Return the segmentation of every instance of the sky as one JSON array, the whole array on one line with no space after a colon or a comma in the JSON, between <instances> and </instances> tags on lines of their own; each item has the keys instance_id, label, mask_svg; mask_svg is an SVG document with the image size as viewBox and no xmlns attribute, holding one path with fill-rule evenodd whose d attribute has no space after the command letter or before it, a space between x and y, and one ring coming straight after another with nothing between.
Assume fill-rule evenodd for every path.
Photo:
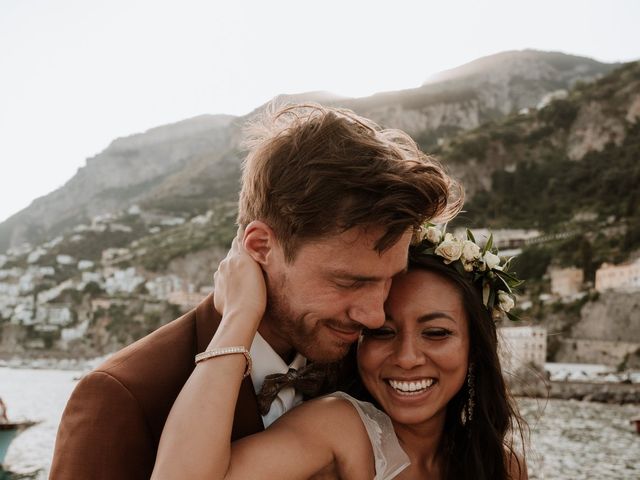
<instances>
[{"instance_id":1,"label":"sky","mask_svg":"<svg viewBox=\"0 0 640 480\"><path fill-rule=\"evenodd\" d=\"M321 90L358 98L378 92L418 87L433 74L500 51L530 48L588 56L604 62L640 60L640 0L435 1L431 0L402 1L350 0L303 1L191 0L0 0L0 222L67 182L88 159L106 148L113 139L206 113L245 114L279 94Z\"/></svg>"}]
</instances>

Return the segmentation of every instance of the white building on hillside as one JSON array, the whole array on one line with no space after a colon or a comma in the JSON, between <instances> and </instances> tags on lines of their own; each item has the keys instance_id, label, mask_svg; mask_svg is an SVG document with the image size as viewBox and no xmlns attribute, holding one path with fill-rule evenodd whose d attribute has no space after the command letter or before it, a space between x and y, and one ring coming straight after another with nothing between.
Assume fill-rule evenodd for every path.
<instances>
[{"instance_id":1,"label":"white building on hillside","mask_svg":"<svg viewBox=\"0 0 640 480\"><path fill-rule=\"evenodd\" d=\"M640 258L632 263L617 265L613 265L605 263L596 271L595 282L595 289L601 292L607 290L640 290Z\"/></svg>"},{"instance_id":2,"label":"white building on hillside","mask_svg":"<svg viewBox=\"0 0 640 480\"><path fill-rule=\"evenodd\" d=\"M543 368L546 360L547 344L547 331L545 327L533 326L525 326L521 327L503 327L498 329L498 351L502 367L504 371L512 373L516 372L520 367L531 364Z\"/></svg>"},{"instance_id":3,"label":"white building on hillside","mask_svg":"<svg viewBox=\"0 0 640 480\"><path fill-rule=\"evenodd\" d=\"M481 246L484 246L492 234L493 236L493 245L500 250L517 249L522 247L528 242L540 236L540 232L537 230L513 229L500 229L492 230L484 229L471 229L477 243ZM466 229L456 229L454 232L457 238L466 239Z\"/></svg>"},{"instance_id":4,"label":"white building on hillside","mask_svg":"<svg viewBox=\"0 0 640 480\"><path fill-rule=\"evenodd\" d=\"M549 268L549 274L551 282L551 291L552 293L561 297L569 297L578 293L582 290L582 285L584 281L584 277L583 270L575 267L571 267L567 268Z\"/></svg>"}]
</instances>

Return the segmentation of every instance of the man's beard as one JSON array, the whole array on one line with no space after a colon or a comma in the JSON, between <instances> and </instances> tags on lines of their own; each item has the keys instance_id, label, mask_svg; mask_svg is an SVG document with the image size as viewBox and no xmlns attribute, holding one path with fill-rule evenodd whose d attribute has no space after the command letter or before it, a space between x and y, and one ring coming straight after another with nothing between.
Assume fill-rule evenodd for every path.
<instances>
[{"instance_id":1,"label":"man's beard","mask_svg":"<svg viewBox=\"0 0 640 480\"><path fill-rule=\"evenodd\" d=\"M320 318L313 324L308 324L304 321L309 313L295 313L286 297L286 279L283 278L276 282L268 282L267 295L267 306L265 312L265 319L274 333L298 352L311 361L323 363L335 362L343 358L347 353L351 344L337 340L331 339L329 335L323 334L322 330L332 325L344 329L345 322L330 318ZM360 328L359 324L354 328Z\"/></svg>"}]
</instances>

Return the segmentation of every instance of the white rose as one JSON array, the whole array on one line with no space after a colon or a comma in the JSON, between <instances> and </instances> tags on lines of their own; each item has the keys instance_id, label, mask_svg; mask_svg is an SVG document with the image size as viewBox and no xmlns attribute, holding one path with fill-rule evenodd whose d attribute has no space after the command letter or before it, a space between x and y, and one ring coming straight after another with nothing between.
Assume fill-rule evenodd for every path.
<instances>
[{"instance_id":1,"label":"white rose","mask_svg":"<svg viewBox=\"0 0 640 480\"><path fill-rule=\"evenodd\" d=\"M462 244L454 238L446 239L445 236L445 240L437 246L434 253L444 258L444 263L448 264L459 259L462 253Z\"/></svg>"},{"instance_id":2,"label":"white rose","mask_svg":"<svg viewBox=\"0 0 640 480\"><path fill-rule=\"evenodd\" d=\"M512 296L506 292L502 291L499 291L498 294L499 305L501 310L505 312L509 312L515 305L515 302Z\"/></svg>"},{"instance_id":3,"label":"white rose","mask_svg":"<svg viewBox=\"0 0 640 480\"><path fill-rule=\"evenodd\" d=\"M440 240L442 236L441 232L438 228L431 226L426 229L424 236L430 243L437 244Z\"/></svg>"},{"instance_id":4,"label":"white rose","mask_svg":"<svg viewBox=\"0 0 640 480\"><path fill-rule=\"evenodd\" d=\"M462 251L461 258L465 264L471 263L476 260L480 258L481 255L479 246L473 242L468 240L463 241Z\"/></svg>"},{"instance_id":5,"label":"white rose","mask_svg":"<svg viewBox=\"0 0 640 480\"><path fill-rule=\"evenodd\" d=\"M488 269L490 270L496 267L500 264L500 257L488 251L484 254L484 255L482 259Z\"/></svg>"}]
</instances>

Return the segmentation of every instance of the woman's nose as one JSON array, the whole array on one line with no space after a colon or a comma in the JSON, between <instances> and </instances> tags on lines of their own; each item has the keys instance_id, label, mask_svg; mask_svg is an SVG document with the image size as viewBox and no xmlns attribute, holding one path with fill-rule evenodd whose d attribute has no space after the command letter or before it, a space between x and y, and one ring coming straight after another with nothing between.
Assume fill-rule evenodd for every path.
<instances>
[{"instance_id":1,"label":"woman's nose","mask_svg":"<svg viewBox=\"0 0 640 480\"><path fill-rule=\"evenodd\" d=\"M395 361L398 366L406 370L411 370L417 366L424 365L426 361L426 356L420 347L419 340L412 335L406 335L404 336L400 336L397 342L395 352Z\"/></svg>"}]
</instances>

